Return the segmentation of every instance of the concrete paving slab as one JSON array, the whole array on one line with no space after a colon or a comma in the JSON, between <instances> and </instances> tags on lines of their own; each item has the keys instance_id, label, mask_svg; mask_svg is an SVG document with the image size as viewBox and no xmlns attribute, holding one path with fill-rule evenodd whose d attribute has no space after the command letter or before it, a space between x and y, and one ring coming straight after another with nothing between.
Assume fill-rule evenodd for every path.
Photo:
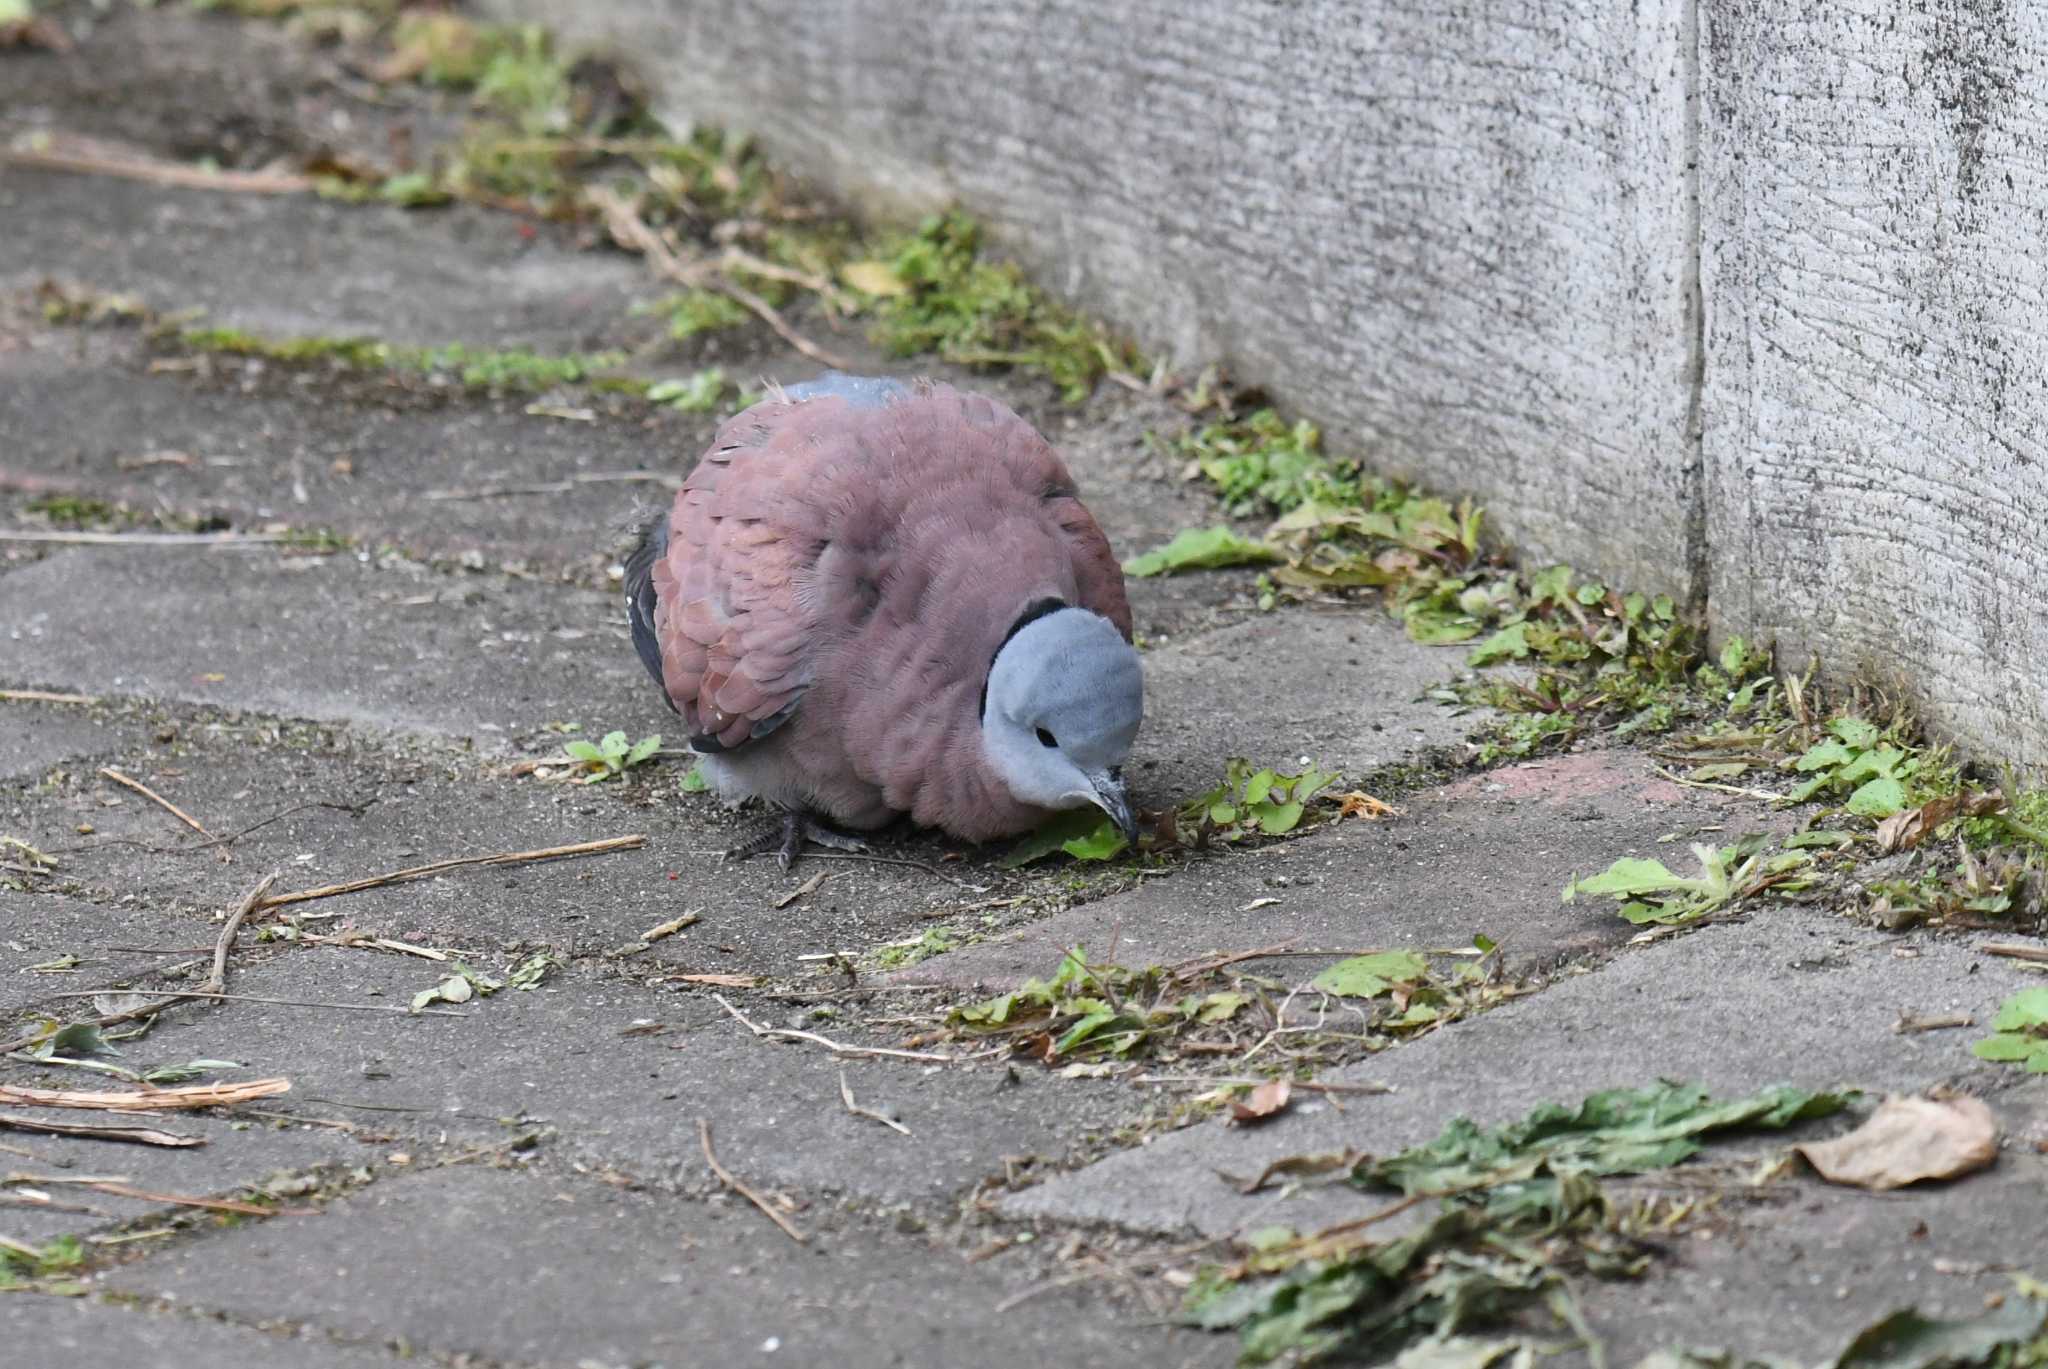
<instances>
[{"instance_id":1,"label":"concrete paving slab","mask_svg":"<svg viewBox=\"0 0 2048 1369\"><path fill-rule=\"evenodd\" d=\"M11 1015L35 1005L52 1006L51 993L89 989L179 961L189 961L201 954L201 938L210 946L213 936L199 931L194 923L177 920L134 901L112 900L97 904L46 890L28 892L0 886L0 1025L0 1030L11 1034Z\"/></svg>"},{"instance_id":2,"label":"concrete paving slab","mask_svg":"<svg viewBox=\"0 0 2048 1369\"><path fill-rule=\"evenodd\" d=\"M166 1115L146 1123L177 1135L204 1139L206 1145L174 1148L35 1134L0 1126L0 1142L28 1154L5 1153L5 1173L51 1176L48 1185L28 1184L55 1200L50 1208L0 1202L0 1234L39 1243L66 1236L80 1237L124 1226L152 1230L191 1213L189 1207L88 1190L62 1182L69 1177L91 1175L122 1179L144 1192L191 1197L231 1197L313 1173L341 1173L379 1163L392 1146L367 1139L381 1134L374 1124L353 1136L333 1128L294 1124L253 1117ZM116 1081L87 1077L81 1070L41 1070L10 1064L0 1074L0 1082L37 1088L100 1089L125 1087ZM106 1126L108 1114L70 1109L27 1109L37 1118ZM131 1058L151 1063L188 1057L161 1055L138 1043ZM266 1077L255 1073L227 1071L216 1077L224 1079ZM136 1124L139 1119L128 1115L115 1120Z\"/></svg>"},{"instance_id":3,"label":"concrete paving slab","mask_svg":"<svg viewBox=\"0 0 2048 1369\"><path fill-rule=\"evenodd\" d=\"M2030 1146L2009 1146L1993 1168L1948 1185L1876 1194L1848 1191L1803 1178L1763 1206L1725 1208L1731 1220L1711 1236L1674 1240L1644 1280L1615 1283L1586 1280L1578 1288L1587 1319L1604 1336L1610 1364L1629 1365L1660 1349L1722 1346L1740 1355L1780 1357L1794 1363L1830 1363L1857 1333L1897 1308L1911 1307L1936 1318L1980 1315L1991 1297L2011 1294L2011 1271L2038 1273L2042 1266L2041 1215L2048 1207L2048 1161ZM2048 1099L2048 1082L2025 1086L2037 1115ZM2009 1093L1994 1100L2010 1126L2018 1101Z\"/></svg>"},{"instance_id":4,"label":"concrete paving slab","mask_svg":"<svg viewBox=\"0 0 2048 1369\"><path fill-rule=\"evenodd\" d=\"M210 946L220 916L266 871L281 871L280 890L313 888L452 858L548 848L606 837L644 834L646 846L579 860L454 871L301 907L316 928L355 928L419 943L482 952L511 941L550 946L562 955L601 956L627 945L643 948L617 965L637 977L681 970L843 978L800 957L916 939L936 925L978 933L987 918L1031 913L970 906L1032 892L1033 880L994 869L992 849L943 865L943 877L913 866L813 856L786 874L769 858L727 863L718 854L759 828L759 814L725 810L711 796L679 794L680 762L600 787L516 777L432 747L413 752L359 744L349 735L216 718L166 723L168 741L117 753L111 761L220 833L238 833L227 864L162 810L92 772L78 771L50 789L0 788L0 830L37 845L62 863L31 887L78 893L102 913L138 902L159 919L148 930L123 923L119 937L74 926L34 958L116 944ZM953 848L940 837L891 834L881 854L892 860L945 861ZM693 910L701 922L649 947L639 942L641 932ZM815 875L826 879L810 893L790 897ZM246 935L241 955L267 953Z\"/></svg>"},{"instance_id":5,"label":"concrete paving slab","mask_svg":"<svg viewBox=\"0 0 2048 1369\"><path fill-rule=\"evenodd\" d=\"M1000 1356L1030 1362L1167 1366L1228 1364L1228 1346L1195 1333L1121 1325L1103 1305L1056 1292L999 1312L998 1304L1024 1282L998 1262L974 1266L917 1238L798 1213L813 1239L800 1247L744 1205L689 1203L606 1187L568 1175L454 1168L382 1183L335 1203L321 1217L275 1222L185 1244L104 1279L114 1289L232 1315L312 1323L355 1338L400 1338L420 1351L525 1363L675 1366L733 1361L878 1366L968 1364Z\"/></svg>"},{"instance_id":6,"label":"concrete paving slab","mask_svg":"<svg viewBox=\"0 0 2048 1369\"><path fill-rule=\"evenodd\" d=\"M558 352L607 350L660 337L659 321L628 316L633 302L651 295L642 266L627 256L582 253L517 217L460 207L428 214L293 196L233 195L15 168L0 183L0 231L11 245L0 289L21 290L49 277L134 296L161 312L203 308L207 326L231 326L271 335L367 336L400 343L520 346Z\"/></svg>"},{"instance_id":7,"label":"concrete paving slab","mask_svg":"<svg viewBox=\"0 0 2048 1369\"><path fill-rule=\"evenodd\" d=\"M570 421L526 414L530 399L337 386L271 369L252 376L244 363L225 360L211 378L147 373L140 342L84 365L46 336L35 350L0 351L0 428L17 435L3 459L7 468L140 513L245 529L276 521L329 530L425 558L454 558L480 551L493 569L511 559L554 573L571 568L592 583L635 526L660 509L709 439L716 419L613 397L578 396L596 421Z\"/></svg>"},{"instance_id":8,"label":"concrete paving slab","mask_svg":"<svg viewBox=\"0 0 2048 1369\"><path fill-rule=\"evenodd\" d=\"M700 1192L717 1187L698 1150L697 1119L712 1122L722 1158L759 1182L785 1185L808 1197L842 1193L873 1203L941 1206L989 1178L1004 1179L1006 1156L1020 1165L1065 1163L1099 1151L1108 1132L1149 1115L1153 1100L1115 1084L1075 1090L1037 1071L1011 1075L999 1059L950 1068L916 1061L839 1060L815 1045L759 1040L731 1018L702 990L683 985L648 988L580 965L554 970L537 990L504 989L461 1006L464 1018L338 1011L248 1002L168 1013L136 1055L151 1061L227 1057L247 1067L240 1077L288 1076L294 1088L264 1107L359 1124L424 1145L493 1143L541 1126L556 1130L548 1146L591 1166L617 1169L645 1182ZM449 968L403 956L311 946L237 965L230 991L278 999L400 1006L445 977ZM721 990L762 1026L800 1025L844 1040L895 1045L901 1035L863 1027L863 1018L892 1015L890 1004L845 1005L834 1018L730 988ZM185 1155L229 1166L235 1183L287 1165L267 1131L248 1138L223 1137L204 1151L172 1151L152 1175L208 1174ZM898 1116L909 1137L846 1112L839 1090L842 1069L860 1104ZM298 1144L328 1146L320 1155L362 1163L363 1147L336 1133ZM465 962L500 980L519 957L487 952ZM0 1078L16 1078L30 1067L4 1066ZM650 1022L663 1030L621 1035Z\"/></svg>"},{"instance_id":9,"label":"concrete paving slab","mask_svg":"<svg viewBox=\"0 0 2048 1369\"><path fill-rule=\"evenodd\" d=\"M1290 611L1269 613L1146 653L1147 720L1139 752L1159 759L1156 769L1141 772L1151 783L1188 796L1216 783L1223 757L1242 756L1262 764L1292 765L1304 758L1361 782L1377 768L1409 762L1432 750L1461 744L1474 724L1419 696L1450 681L1462 668L1463 654L1415 644L1397 624L1373 608L1342 612Z\"/></svg>"},{"instance_id":10,"label":"concrete paving slab","mask_svg":"<svg viewBox=\"0 0 2048 1369\"><path fill-rule=\"evenodd\" d=\"M1464 946L1478 933L1496 940L1516 973L1542 970L1617 946L1638 931L1597 902L1560 903L1561 890L1573 877L1591 874L1623 855L1658 856L1693 839L1727 841L1738 829L1767 830L1791 821L1756 804L1673 785L1650 774L1651 759L1638 751L1611 748L1539 760L1464 778L1402 801L1399 816L1377 822L1350 821L1243 856L1195 862L1169 879L1154 880L922 963L911 972L922 982L999 986L1047 973L1074 944L1104 955L1114 938L1118 963L1142 965L1287 943L1297 950ZM1284 973L1307 979L1321 964L1289 958Z\"/></svg>"},{"instance_id":11,"label":"concrete paving slab","mask_svg":"<svg viewBox=\"0 0 2048 1369\"><path fill-rule=\"evenodd\" d=\"M75 706L0 701L0 781L35 778L58 763L113 753L138 741L138 728L84 711Z\"/></svg>"},{"instance_id":12,"label":"concrete paving slab","mask_svg":"<svg viewBox=\"0 0 2048 1369\"><path fill-rule=\"evenodd\" d=\"M81 3L38 7L66 27L73 41L68 52L32 51L9 65L6 103L0 106L0 128L16 135L43 131L118 141L179 162L209 159L223 168L255 170L347 145L374 164L392 164L405 150L424 155L431 143L459 135L464 116L460 101L392 100L347 70L363 54L349 46L310 43L286 24L240 22L224 11L173 9L154 12ZM106 98L109 71L121 73L123 99Z\"/></svg>"},{"instance_id":13,"label":"concrete paving slab","mask_svg":"<svg viewBox=\"0 0 2048 1369\"><path fill-rule=\"evenodd\" d=\"M477 738L582 716L653 718L659 699L631 652L616 594L488 576L448 577L411 565L390 569L352 555L292 556L261 550L91 548L67 552L10 573L0 615L8 682L265 712L291 717Z\"/></svg>"},{"instance_id":14,"label":"concrete paving slab","mask_svg":"<svg viewBox=\"0 0 2048 1369\"><path fill-rule=\"evenodd\" d=\"M1983 1065L1968 1053L2004 997L2038 978L1956 940L1878 934L1838 918L1793 908L1764 909L1748 920L1649 946L1329 1076L1391 1085L1394 1094L1345 1101L1346 1110L1304 1105L1256 1130L1206 1125L1175 1133L1010 1198L1004 1208L1012 1214L1115 1223L1144 1231L1222 1233L1280 1220L1307 1226L1357 1215L1363 1200L1329 1188L1305 1198L1242 1197L1216 1173L1250 1175L1280 1156L1355 1148L1383 1154L1431 1138L1456 1114L1487 1124L1507 1121L1546 1100L1572 1101L1602 1089L1677 1077L1728 1095L1778 1083L1909 1091L1960 1078L1992 1090L2016 1082L2015 1071ZM1901 1035L1893 1029L1900 1016L1971 1015L1976 1028Z\"/></svg>"},{"instance_id":15,"label":"concrete paving slab","mask_svg":"<svg viewBox=\"0 0 2048 1369\"><path fill-rule=\"evenodd\" d=\"M386 1369L407 1362L380 1346L341 1346L316 1329L288 1330L256 1329L178 1313L155 1311L110 1300L20 1296L0 1300L0 1338L21 1365L128 1365L143 1369L180 1369L200 1365L212 1369L274 1369L287 1364L294 1369Z\"/></svg>"}]
</instances>

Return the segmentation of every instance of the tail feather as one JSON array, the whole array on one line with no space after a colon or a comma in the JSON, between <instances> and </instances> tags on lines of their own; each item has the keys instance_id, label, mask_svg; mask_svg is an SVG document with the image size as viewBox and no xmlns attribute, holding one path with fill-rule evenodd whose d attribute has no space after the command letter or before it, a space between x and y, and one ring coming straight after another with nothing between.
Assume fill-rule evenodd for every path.
<instances>
[{"instance_id":1,"label":"tail feather","mask_svg":"<svg viewBox=\"0 0 2048 1369\"><path fill-rule=\"evenodd\" d=\"M674 711L675 705L667 690L659 642L655 630L656 595L652 575L654 566L666 556L669 543L669 517L665 512L647 526L639 543L625 561L626 606L635 649L649 674L662 689L663 697Z\"/></svg>"}]
</instances>

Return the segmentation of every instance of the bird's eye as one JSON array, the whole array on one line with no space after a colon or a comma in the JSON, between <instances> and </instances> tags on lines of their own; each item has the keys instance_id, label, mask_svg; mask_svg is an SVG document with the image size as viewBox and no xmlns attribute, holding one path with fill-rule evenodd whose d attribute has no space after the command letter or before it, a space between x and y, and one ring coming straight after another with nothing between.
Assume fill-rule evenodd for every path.
<instances>
[{"instance_id":1,"label":"bird's eye","mask_svg":"<svg viewBox=\"0 0 2048 1369\"><path fill-rule=\"evenodd\" d=\"M1036 736L1041 745L1048 748L1056 748L1058 744L1056 737L1050 731L1043 727L1037 727Z\"/></svg>"}]
</instances>

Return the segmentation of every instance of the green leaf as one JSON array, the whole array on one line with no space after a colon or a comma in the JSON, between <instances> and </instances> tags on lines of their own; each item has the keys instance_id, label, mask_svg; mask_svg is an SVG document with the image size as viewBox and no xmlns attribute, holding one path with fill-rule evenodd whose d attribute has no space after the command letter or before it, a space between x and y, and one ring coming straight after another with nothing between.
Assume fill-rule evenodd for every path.
<instances>
[{"instance_id":1,"label":"green leaf","mask_svg":"<svg viewBox=\"0 0 2048 1369\"><path fill-rule=\"evenodd\" d=\"M1121 853L1130 843L1113 821L1093 808L1080 810L1095 822L1092 830L1063 842L1060 849L1075 859L1087 861L1106 861Z\"/></svg>"},{"instance_id":2,"label":"green leaf","mask_svg":"<svg viewBox=\"0 0 2048 1369\"><path fill-rule=\"evenodd\" d=\"M654 734L640 740L626 753L625 764L629 767L643 762L655 753L662 744L661 734Z\"/></svg>"},{"instance_id":3,"label":"green leaf","mask_svg":"<svg viewBox=\"0 0 2048 1369\"><path fill-rule=\"evenodd\" d=\"M1748 646L1744 639L1738 636L1729 638L1724 644L1718 658L1722 671L1733 679L1739 677L1749 652Z\"/></svg>"},{"instance_id":4,"label":"green leaf","mask_svg":"<svg viewBox=\"0 0 2048 1369\"><path fill-rule=\"evenodd\" d=\"M1084 1042L1102 1028L1117 1020L1121 1014L1105 1005L1088 1012L1056 1041L1052 1049L1053 1055L1065 1054Z\"/></svg>"},{"instance_id":5,"label":"green leaf","mask_svg":"<svg viewBox=\"0 0 2048 1369\"><path fill-rule=\"evenodd\" d=\"M579 739L565 742L563 748L566 754L578 760L593 764L604 764L605 760L604 753L591 743Z\"/></svg>"},{"instance_id":6,"label":"green leaf","mask_svg":"<svg viewBox=\"0 0 2048 1369\"><path fill-rule=\"evenodd\" d=\"M1244 1007L1250 1000L1247 994L1231 991L1222 991L1209 994L1200 1000L1195 1015L1197 1021L1211 1024L1228 1020Z\"/></svg>"},{"instance_id":7,"label":"green leaf","mask_svg":"<svg viewBox=\"0 0 2048 1369\"><path fill-rule=\"evenodd\" d=\"M1860 1332L1826 1369L1960 1369L1964 1366L2032 1363L2030 1359L2001 1357L2001 1352L2026 1352L2048 1325L2048 1302L2013 1296L1994 1309L1976 1316L1953 1320L1931 1319L1912 1309L1897 1310Z\"/></svg>"},{"instance_id":8,"label":"green leaf","mask_svg":"<svg viewBox=\"0 0 2048 1369\"><path fill-rule=\"evenodd\" d=\"M1264 769L1253 775L1246 783L1241 800L1248 805L1255 805L1265 800L1272 790L1274 783L1278 777L1272 769Z\"/></svg>"},{"instance_id":9,"label":"green leaf","mask_svg":"<svg viewBox=\"0 0 2048 1369\"><path fill-rule=\"evenodd\" d=\"M179 1064L161 1065L143 1072L139 1077L145 1082L152 1084L173 1084L187 1081L218 1070L244 1068L239 1062L209 1059L198 1059Z\"/></svg>"},{"instance_id":10,"label":"green leaf","mask_svg":"<svg viewBox=\"0 0 2048 1369\"><path fill-rule=\"evenodd\" d=\"M1281 559L1280 552L1264 543L1247 538L1228 527L1219 525L1205 529L1183 530L1166 545L1126 562L1123 568L1127 574L1140 578L1178 571L1272 562Z\"/></svg>"},{"instance_id":11,"label":"green leaf","mask_svg":"<svg viewBox=\"0 0 2048 1369\"><path fill-rule=\"evenodd\" d=\"M2008 1033L2001 1033L1973 1043L1971 1049L1973 1055L1980 1059L1997 1062L2015 1062L2027 1060L2038 1049L2048 1049L2048 1043L2039 1042L2027 1036Z\"/></svg>"},{"instance_id":12,"label":"green leaf","mask_svg":"<svg viewBox=\"0 0 2048 1369\"><path fill-rule=\"evenodd\" d=\"M615 730L604 734L599 746L606 757L615 759L624 755L629 747L624 730Z\"/></svg>"},{"instance_id":13,"label":"green leaf","mask_svg":"<svg viewBox=\"0 0 2048 1369\"><path fill-rule=\"evenodd\" d=\"M1697 1151L1699 1137L1717 1131L1754 1127L1775 1129L1838 1111L1847 1103L1843 1096L1774 1086L1744 1098L1716 1102L1702 1086L1667 1080L1643 1088L1610 1090L1589 1095L1575 1107L1546 1102L1519 1121L1484 1130L1463 1117L1453 1119L1435 1139L1382 1160L1361 1162L1353 1177L1361 1186L1390 1186L1408 1193L1459 1189L1532 1175L1541 1167L1555 1174L1612 1175L1644 1172L1676 1163Z\"/></svg>"},{"instance_id":14,"label":"green leaf","mask_svg":"<svg viewBox=\"0 0 2048 1369\"><path fill-rule=\"evenodd\" d=\"M1469 640L1480 632L1482 624L1454 608L1447 609L1423 603L1410 604L1403 614L1404 624L1411 639L1422 645L1447 645Z\"/></svg>"},{"instance_id":15,"label":"green leaf","mask_svg":"<svg viewBox=\"0 0 2048 1369\"><path fill-rule=\"evenodd\" d=\"M1852 793L1846 805L1848 811L1860 816L1879 818L1890 817L1906 808L1906 796L1904 788L1898 780L1887 777L1880 777L1863 784Z\"/></svg>"},{"instance_id":16,"label":"green leaf","mask_svg":"<svg viewBox=\"0 0 2048 1369\"><path fill-rule=\"evenodd\" d=\"M562 963L547 951L533 953L521 961L509 972L505 983L511 987L522 991L531 990L539 986L550 971Z\"/></svg>"},{"instance_id":17,"label":"green leaf","mask_svg":"<svg viewBox=\"0 0 2048 1369\"><path fill-rule=\"evenodd\" d=\"M649 402L666 404L683 412L708 412L717 407L727 388L727 377L720 367L707 367L684 379L658 382L645 391Z\"/></svg>"},{"instance_id":18,"label":"green leaf","mask_svg":"<svg viewBox=\"0 0 2048 1369\"><path fill-rule=\"evenodd\" d=\"M1801 755L1795 763L1795 768L1802 773L1849 764L1856 758L1856 752L1839 740L1829 739L1817 743Z\"/></svg>"},{"instance_id":19,"label":"green leaf","mask_svg":"<svg viewBox=\"0 0 2048 1369\"><path fill-rule=\"evenodd\" d=\"M1614 862L1605 872L1568 884L1563 901L1570 902L1577 893L1621 897L1674 892L1696 887L1698 882L1675 875L1661 862L1653 859L1624 857Z\"/></svg>"},{"instance_id":20,"label":"green leaf","mask_svg":"<svg viewBox=\"0 0 2048 1369\"><path fill-rule=\"evenodd\" d=\"M1858 750L1865 750L1876 746L1881 735L1880 729L1866 720L1850 717L1836 719L1829 724L1829 731L1847 745Z\"/></svg>"},{"instance_id":21,"label":"green leaf","mask_svg":"<svg viewBox=\"0 0 2048 1369\"><path fill-rule=\"evenodd\" d=\"M1789 849L1803 849L1816 847L1839 848L1853 844L1855 837L1852 833L1835 830L1813 830L1796 834L1786 839L1785 846Z\"/></svg>"},{"instance_id":22,"label":"green leaf","mask_svg":"<svg viewBox=\"0 0 2048 1369\"><path fill-rule=\"evenodd\" d=\"M2048 1030L2048 987L2032 987L2018 992L2003 1002L1993 1025L1995 1031L2021 1031L2037 1028Z\"/></svg>"},{"instance_id":23,"label":"green leaf","mask_svg":"<svg viewBox=\"0 0 2048 1369\"><path fill-rule=\"evenodd\" d=\"M1533 624L1527 619L1500 629L1472 649L1467 658L1467 664L1475 668L1490 665L1505 659L1524 659L1530 655L1532 649L1528 640L1528 633Z\"/></svg>"},{"instance_id":24,"label":"green leaf","mask_svg":"<svg viewBox=\"0 0 2048 1369\"><path fill-rule=\"evenodd\" d=\"M1262 803L1250 806L1261 830L1267 836L1277 836L1291 831L1298 825L1305 810L1305 804L1295 801L1280 804Z\"/></svg>"},{"instance_id":25,"label":"green leaf","mask_svg":"<svg viewBox=\"0 0 2048 1369\"><path fill-rule=\"evenodd\" d=\"M48 1038L40 1048L40 1054L65 1056L77 1058L120 1057L122 1053L105 1039L99 1026L91 1021L67 1025Z\"/></svg>"},{"instance_id":26,"label":"green leaf","mask_svg":"<svg viewBox=\"0 0 2048 1369\"><path fill-rule=\"evenodd\" d=\"M1022 839L998 863L1002 869L1017 868L1062 852L1079 859L1106 860L1120 852L1126 844L1121 832L1109 818L1098 809L1090 807L1060 813L1034 832Z\"/></svg>"},{"instance_id":27,"label":"green leaf","mask_svg":"<svg viewBox=\"0 0 2048 1369\"><path fill-rule=\"evenodd\" d=\"M1327 967L1311 981L1311 986L1324 992L1347 997L1371 998L1387 992L1397 984L1413 983L1427 977L1427 960L1417 953L1406 951L1388 951L1347 958Z\"/></svg>"},{"instance_id":28,"label":"green leaf","mask_svg":"<svg viewBox=\"0 0 2048 1369\"><path fill-rule=\"evenodd\" d=\"M709 780L703 772L701 760L682 778L679 787L683 793L699 793L707 791L710 787Z\"/></svg>"}]
</instances>

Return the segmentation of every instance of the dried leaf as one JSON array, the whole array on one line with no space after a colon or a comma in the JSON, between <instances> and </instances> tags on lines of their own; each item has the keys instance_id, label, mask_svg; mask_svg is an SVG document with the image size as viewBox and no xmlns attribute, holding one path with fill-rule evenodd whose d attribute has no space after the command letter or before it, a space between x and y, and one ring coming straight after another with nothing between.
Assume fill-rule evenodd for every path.
<instances>
[{"instance_id":1,"label":"dried leaf","mask_svg":"<svg viewBox=\"0 0 2048 1369\"><path fill-rule=\"evenodd\" d=\"M1286 1079L1267 1081L1253 1088L1245 1098L1231 1100L1231 1121L1236 1124L1247 1124L1265 1121L1276 1115L1289 1104L1292 1086Z\"/></svg>"},{"instance_id":2,"label":"dried leaf","mask_svg":"<svg viewBox=\"0 0 2048 1369\"><path fill-rule=\"evenodd\" d=\"M52 1121L15 1114L0 1113L0 1128L47 1134L126 1142L166 1147L196 1147L208 1143L205 1137L187 1135L139 1125L100 1125Z\"/></svg>"},{"instance_id":3,"label":"dried leaf","mask_svg":"<svg viewBox=\"0 0 2048 1369\"><path fill-rule=\"evenodd\" d=\"M882 260L867 259L847 263L840 271L841 279L853 289L872 296L891 297L906 294L908 287L890 263Z\"/></svg>"},{"instance_id":4,"label":"dried leaf","mask_svg":"<svg viewBox=\"0 0 2048 1369\"><path fill-rule=\"evenodd\" d=\"M1876 1190L1887 1190L1922 1181L1953 1178L1990 1165L1997 1157L1997 1125L1991 1110L1977 1098L1959 1097L1939 1100L1916 1097L1888 1097L1861 1127L1835 1140L1800 1144L1794 1148L1828 1181Z\"/></svg>"},{"instance_id":5,"label":"dried leaf","mask_svg":"<svg viewBox=\"0 0 2048 1369\"><path fill-rule=\"evenodd\" d=\"M1369 821L1397 815L1399 810L1384 801L1361 791L1355 790L1340 796L1339 818L1357 817Z\"/></svg>"},{"instance_id":6,"label":"dried leaf","mask_svg":"<svg viewBox=\"0 0 2048 1369\"><path fill-rule=\"evenodd\" d=\"M1246 564L1267 563L1281 559L1279 552L1266 544L1243 536L1227 526L1218 525L1209 528L1184 530L1164 546L1127 561L1123 568L1126 574L1142 578L1173 571L1227 567Z\"/></svg>"},{"instance_id":7,"label":"dried leaf","mask_svg":"<svg viewBox=\"0 0 2048 1369\"><path fill-rule=\"evenodd\" d=\"M1221 1176L1242 1193L1248 1194L1256 1192L1275 1179L1348 1175L1369 1156L1363 1151L1347 1150L1285 1157L1272 1162L1250 1179L1243 1179L1226 1174Z\"/></svg>"}]
</instances>

